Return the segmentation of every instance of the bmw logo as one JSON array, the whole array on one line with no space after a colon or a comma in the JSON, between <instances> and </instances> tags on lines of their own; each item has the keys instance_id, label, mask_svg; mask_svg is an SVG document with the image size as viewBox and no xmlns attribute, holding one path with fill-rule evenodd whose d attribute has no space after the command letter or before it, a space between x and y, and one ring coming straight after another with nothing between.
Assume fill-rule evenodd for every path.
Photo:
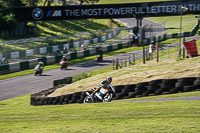
<instances>
[{"instance_id":1,"label":"bmw logo","mask_svg":"<svg viewBox=\"0 0 200 133\"><path fill-rule=\"evenodd\" d=\"M35 8L32 12L32 17L36 20L40 20L43 16L43 10L39 8Z\"/></svg>"}]
</instances>

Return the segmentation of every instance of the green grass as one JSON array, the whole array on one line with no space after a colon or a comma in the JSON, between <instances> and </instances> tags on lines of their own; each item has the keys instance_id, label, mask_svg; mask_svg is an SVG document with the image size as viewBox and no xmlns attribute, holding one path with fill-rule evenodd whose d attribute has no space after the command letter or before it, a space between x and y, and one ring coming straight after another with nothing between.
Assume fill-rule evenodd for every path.
<instances>
[{"instance_id":1,"label":"green grass","mask_svg":"<svg viewBox=\"0 0 200 133\"><path fill-rule=\"evenodd\" d=\"M165 25L165 26L169 29L165 32L169 34L175 33L179 33L180 31L180 16L172 16L168 17L152 17L146 18L152 20L159 23L166 22ZM197 18L196 20L195 15L183 15L182 18L182 32L190 32L194 27L197 23Z\"/></svg>"},{"instance_id":2,"label":"green grass","mask_svg":"<svg viewBox=\"0 0 200 133\"><path fill-rule=\"evenodd\" d=\"M101 133L120 133L124 132L128 133L149 132L162 132L160 133L169 132L175 133L180 132L189 132L196 133L200 132L199 122L200 116L200 101L176 101L154 102L143 102L113 103L91 104L77 104L46 106L30 106L30 95L27 95L0 102L0 127L1 133L17 133L15 132L24 133L33 133L37 132L48 133L60 133L64 132L73 133Z\"/></svg>"}]
</instances>

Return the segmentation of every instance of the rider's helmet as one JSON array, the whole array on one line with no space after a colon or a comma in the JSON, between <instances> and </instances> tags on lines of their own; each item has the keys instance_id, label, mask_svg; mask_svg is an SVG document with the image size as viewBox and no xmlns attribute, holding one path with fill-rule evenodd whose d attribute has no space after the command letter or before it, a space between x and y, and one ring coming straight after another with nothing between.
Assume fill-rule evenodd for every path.
<instances>
[{"instance_id":1,"label":"rider's helmet","mask_svg":"<svg viewBox=\"0 0 200 133\"><path fill-rule=\"evenodd\" d=\"M106 76L106 81L110 84L112 82L112 78L113 77L109 76L107 78Z\"/></svg>"},{"instance_id":2,"label":"rider's helmet","mask_svg":"<svg viewBox=\"0 0 200 133\"><path fill-rule=\"evenodd\" d=\"M40 61L39 64L40 65L42 65L44 63Z\"/></svg>"}]
</instances>

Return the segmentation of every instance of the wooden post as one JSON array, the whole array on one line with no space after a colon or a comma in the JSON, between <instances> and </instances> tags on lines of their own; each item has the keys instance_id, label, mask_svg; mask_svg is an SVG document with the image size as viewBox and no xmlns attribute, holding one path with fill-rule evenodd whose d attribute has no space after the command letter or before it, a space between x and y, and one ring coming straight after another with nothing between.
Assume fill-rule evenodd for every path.
<instances>
[{"instance_id":1,"label":"wooden post","mask_svg":"<svg viewBox=\"0 0 200 133\"><path fill-rule=\"evenodd\" d=\"M115 66L115 62L113 58L112 62L113 66L113 71L115 69L114 66Z\"/></svg>"},{"instance_id":2,"label":"wooden post","mask_svg":"<svg viewBox=\"0 0 200 133\"><path fill-rule=\"evenodd\" d=\"M133 53L133 65L135 65L135 53Z\"/></svg>"},{"instance_id":3,"label":"wooden post","mask_svg":"<svg viewBox=\"0 0 200 133\"><path fill-rule=\"evenodd\" d=\"M159 44L157 40L157 62L159 62Z\"/></svg>"},{"instance_id":4,"label":"wooden post","mask_svg":"<svg viewBox=\"0 0 200 133\"><path fill-rule=\"evenodd\" d=\"M117 57L116 59L116 70L118 70L118 65L119 61Z\"/></svg>"},{"instance_id":5,"label":"wooden post","mask_svg":"<svg viewBox=\"0 0 200 133\"><path fill-rule=\"evenodd\" d=\"M131 60L129 55L128 63L130 67Z\"/></svg>"},{"instance_id":6,"label":"wooden post","mask_svg":"<svg viewBox=\"0 0 200 133\"><path fill-rule=\"evenodd\" d=\"M183 48L182 46L183 52L183 60L185 57L185 50L184 46L185 42L185 38L183 38Z\"/></svg>"}]
</instances>

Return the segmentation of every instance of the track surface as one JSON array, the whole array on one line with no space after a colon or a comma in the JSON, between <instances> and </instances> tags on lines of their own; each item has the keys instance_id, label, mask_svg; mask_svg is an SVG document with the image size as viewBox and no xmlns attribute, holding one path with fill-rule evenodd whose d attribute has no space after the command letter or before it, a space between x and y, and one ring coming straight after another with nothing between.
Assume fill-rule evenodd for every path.
<instances>
[{"instance_id":1,"label":"track surface","mask_svg":"<svg viewBox=\"0 0 200 133\"><path fill-rule=\"evenodd\" d=\"M139 100L134 100L120 101L112 101L115 102L143 102L156 101L172 101L179 100L183 101L188 100L192 101L195 100L200 100L200 96L196 96L194 97L187 97L175 98L171 98L157 99L153 99Z\"/></svg>"}]
</instances>

